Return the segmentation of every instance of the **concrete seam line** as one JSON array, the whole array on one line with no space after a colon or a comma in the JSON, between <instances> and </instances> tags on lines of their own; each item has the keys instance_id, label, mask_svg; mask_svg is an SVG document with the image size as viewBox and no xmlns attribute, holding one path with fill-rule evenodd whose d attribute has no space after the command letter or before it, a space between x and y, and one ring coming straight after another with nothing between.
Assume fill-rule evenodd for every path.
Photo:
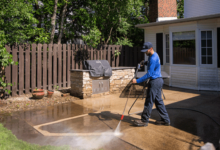
<instances>
[{"instance_id":1,"label":"concrete seam line","mask_svg":"<svg viewBox=\"0 0 220 150\"><path fill-rule=\"evenodd\" d=\"M39 127L52 124L57 123L64 121L73 119L85 116L89 115L88 114L85 114L81 115L68 118L62 119L55 121L47 123L34 126L32 127Z\"/></svg>"}]
</instances>

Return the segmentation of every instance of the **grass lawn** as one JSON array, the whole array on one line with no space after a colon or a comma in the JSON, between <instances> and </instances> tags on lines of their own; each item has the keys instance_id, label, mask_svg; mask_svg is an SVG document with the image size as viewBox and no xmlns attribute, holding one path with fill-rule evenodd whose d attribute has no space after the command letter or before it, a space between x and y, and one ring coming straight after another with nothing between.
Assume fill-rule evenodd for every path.
<instances>
[{"instance_id":1,"label":"grass lawn","mask_svg":"<svg viewBox=\"0 0 220 150\"><path fill-rule=\"evenodd\" d=\"M15 135L13 135L11 131L7 129L0 123L0 150L68 150L71 148L67 147L58 147L47 145L49 146L42 146L34 144L32 144L25 142L21 140L18 140Z\"/></svg>"}]
</instances>

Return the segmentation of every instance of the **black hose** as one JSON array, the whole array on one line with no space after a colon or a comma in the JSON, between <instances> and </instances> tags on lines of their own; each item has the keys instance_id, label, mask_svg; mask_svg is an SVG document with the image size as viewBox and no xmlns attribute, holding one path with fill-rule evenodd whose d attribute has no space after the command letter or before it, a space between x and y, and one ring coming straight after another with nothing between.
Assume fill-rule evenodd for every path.
<instances>
[{"instance_id":1,"label":"black hose","mask_svg":"<svg viewBox=\"0 0 220 150\"><path fill-rule=\"evenodd\" d=\"M170 107L166 108L167 109L175 109L188 110L197 112L207 116L208 117L213 121L220 127L220 125L217 121L207 114L203 112L193 109L183 108L168 108Z\"/></svg>"},{"instance_id":2,"label":"black hose","mask_svg":"<svg viewBox=\"0 0 220 150\"><path fill-rule=\"evenodd\" d=\"M175 109L188 110L197 112L205 115L215 122L220 128L220 125L217 121L207 114L203 112L197 110L185 108L165 108L168 109ZM141 92L135 100L131 106L128 112L128 114L129 116L133 114L136 114L142 112L142 111L135 112L130 114L130 112L132 108L141 94L142 94L145 88L145 86L144 86ZM125 108L126 107L128 100L129 97L131 92L130 91L126 102Z\"/></svg>"}]
</instances>

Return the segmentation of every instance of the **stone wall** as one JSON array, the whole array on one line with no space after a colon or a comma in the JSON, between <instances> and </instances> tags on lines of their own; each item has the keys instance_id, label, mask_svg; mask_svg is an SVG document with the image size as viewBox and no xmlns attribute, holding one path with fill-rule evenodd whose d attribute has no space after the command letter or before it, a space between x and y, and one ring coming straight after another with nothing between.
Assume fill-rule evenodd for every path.
<instances>
[{"instance_id":1,"label":"stone wall","mask_svg":"<svg viewBox=\"0 0 220 150\"><path fill-rule=\"evenodd\" d=\"M134 74L135 70L133 69L126 69L122 70L114 70L112 73L112 75L110 79L110 93L121 93L131 80L134 76Z\"/></svg>"},{"instance_id":2,"label":"stone wall","mask_svg":"<svg viewBox=\"0 0 220 150\"><path fill-rule=\"evenodd\" d=\"M112 71L112 75L110 78L102 77L91 77L89 72L87 71L76 71L72 70L71 73L71 90L70 94L74 96L76 96L82 98L98 97L100 96L107 95L110 93L118 93L123 91L124 89L134 76L135 69L122 69L120 70L114 70ZM92 94L92 80L100 80L102 79L109 79L110 83L110 88L109 92L102 93L96 94Z\"/></svg>"}]
</instances>

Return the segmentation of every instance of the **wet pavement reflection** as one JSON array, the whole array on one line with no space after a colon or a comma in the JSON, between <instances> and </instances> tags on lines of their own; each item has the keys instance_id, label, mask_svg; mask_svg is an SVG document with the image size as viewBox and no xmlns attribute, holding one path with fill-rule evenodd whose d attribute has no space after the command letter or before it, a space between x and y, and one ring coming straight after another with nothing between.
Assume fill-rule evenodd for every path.
<instances>
[{"instance_id":1,"label":"wet pavement reflection","mask_svg":"<svg viewBox=\"0 0 220 150\"><path fill-rule=\"evenodd\" d=\"M97 149L101 148L108 149L117 149L120 145L120 149L141 149L111 134L112 135L105 135L106 132L113 133L119 121L120 115L116 113L114 117L109 116L110 112L103 110L110 109L110 105L111 99L106 99L102 97L102 98L96 101L91 100L80 100L75 102L77 103L72 102L48 107L46 109L42 109L20 112L12 115L14 116L5 117L3 123L5 127L12 131L12 133L16 135L18 139L21 139L28 142L43 145L53 145L57 146L64 145L68 145L75 149ZM32 128L39 125L43 125L39 129L45 131L46 134L44 135L37 130ZM75 133L80 134L76 136L68 136L62 135L65 133ZM95 132L95 133L100 133L95 136L88 135ZM47 133L56 133L56 135L48 136ZM82 133L87 133L83 136L80 135ZM52 123L48 125L43 124Z\"/></svg>"}]
</instances>

